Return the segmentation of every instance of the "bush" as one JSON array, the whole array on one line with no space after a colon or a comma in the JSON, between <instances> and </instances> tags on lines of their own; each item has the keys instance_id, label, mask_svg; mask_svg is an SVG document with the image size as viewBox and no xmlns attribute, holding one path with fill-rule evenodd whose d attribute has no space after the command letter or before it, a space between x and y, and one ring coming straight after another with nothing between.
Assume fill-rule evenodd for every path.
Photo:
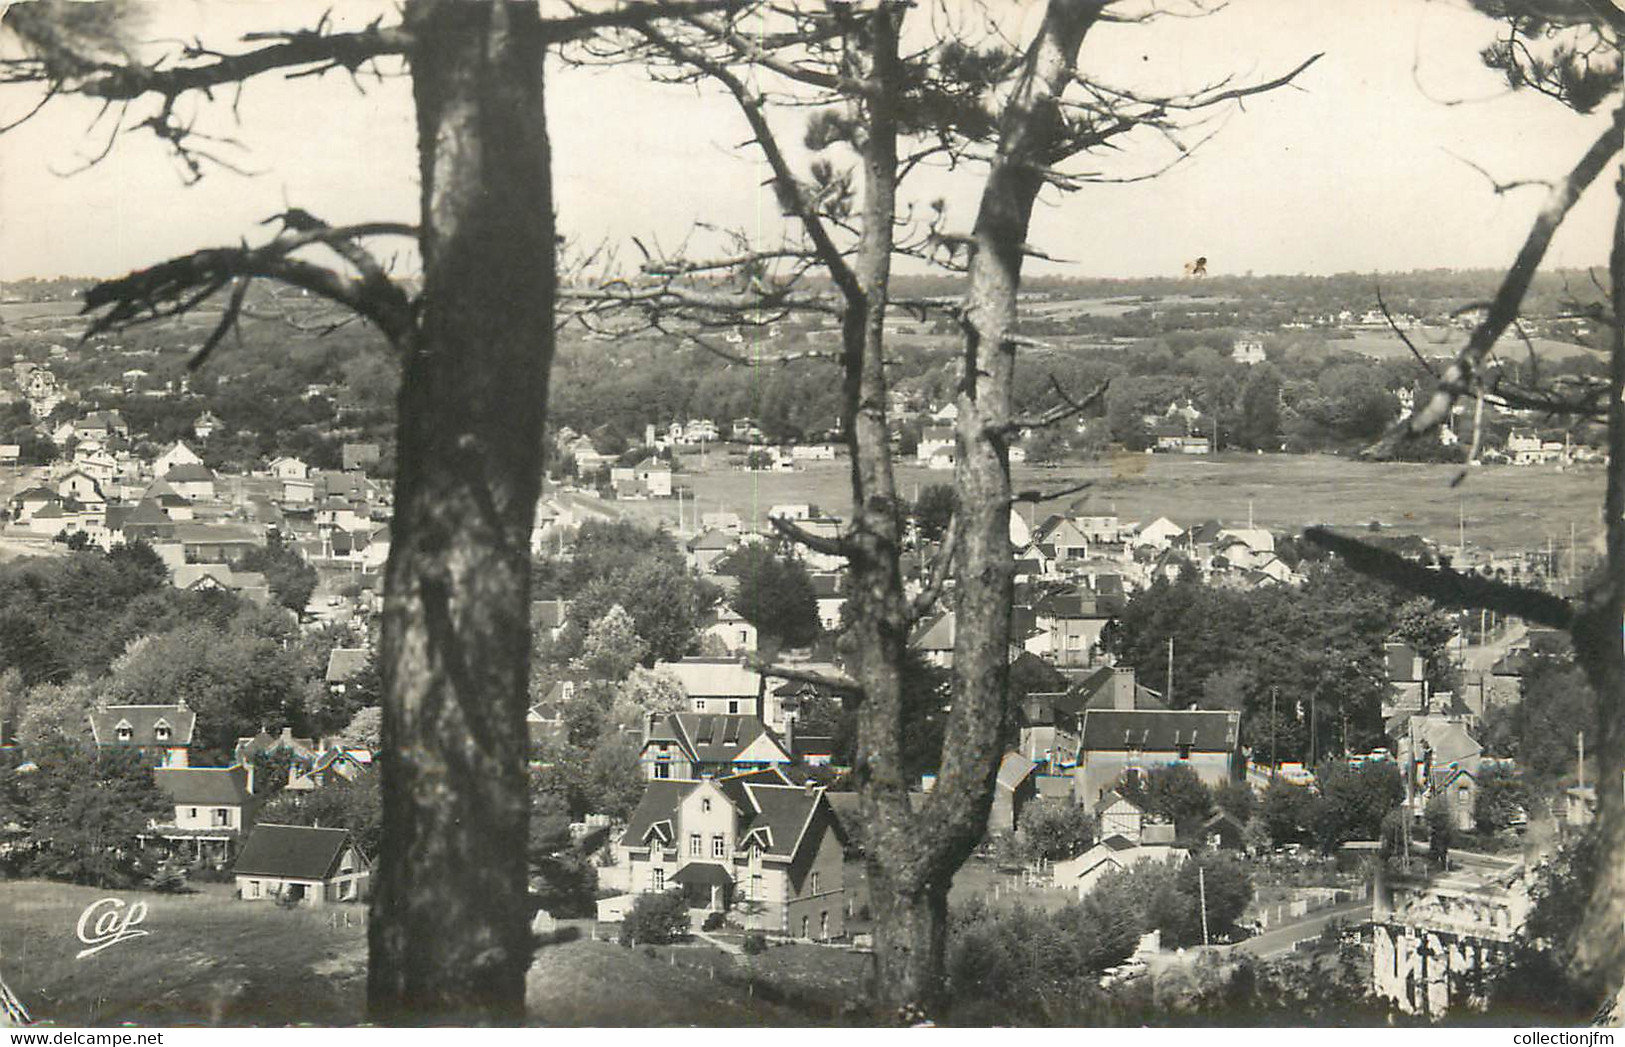
<instances>
[{"instance_id":1,"label":"bush","mask_svg":"<svg viewBox=\"0 0 1625 1047\"><path fill-rule=\"evenodd\" d=\"M620 936L623 943L668 944L687 936L691 925L688 910L681 892L643 894L637 898L622 924Z\"/></svg>"},{"instance_id":2,"label":"bush","mask_svg":"<svg viewBox=\"0 0 1625 1047\"><path fill-rule=\"evenodd\" d=\"M153 892L176 894L189 893L193 891L188 882L187 869L181 864L171 861L166 861L161 865L147 878L146 885Z\"/></svg>"},{"instance_id":3,"label":"bush","mask_svg":"<svg viewBox=\"0 0 1625 1047\"><path fill-rule=\"evenodd\" d=\"M714 911L707 914L702 924L702 931L712 931L717 930L723 927L725 922L725 915L720 911Z\"/></svg>"},{"instance_id":4,"label":"bush","mask_svg":"<svg viewBox=\"0 0 1625 1047\"><path fill-rule=\"evenodd\" d=\"M748 955L756 955L765 951L767 947L767 937L762 931L753 931L745 935L742 946L744 953Z\"/></svg>"}]
</instances>

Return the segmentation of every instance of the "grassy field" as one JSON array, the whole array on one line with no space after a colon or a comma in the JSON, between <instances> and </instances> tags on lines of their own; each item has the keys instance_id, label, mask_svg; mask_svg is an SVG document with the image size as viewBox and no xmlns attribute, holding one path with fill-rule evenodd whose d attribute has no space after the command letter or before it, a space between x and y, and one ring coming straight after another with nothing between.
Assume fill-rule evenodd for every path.
<instances>
[{"instance_id":1,"label":"grassy field","mask_svg":"<svg viewBox=\"0 0 1625 1047\"><path fill-rule=\"evenodd\" d=\"M1252 455L1240 453L1195 457L1122 453L1112 458L1048 469L1017 467L1016 488L1049 487L1089 480L1092 489L1059 505L1079 503L1095 511L1115 511L1125 520L1149 521L1161 515L1185 525L1212 518L1243 524L1251 513L1257 524L1292 533L1313 522L1360 528L1377 519L1390 532L1421 534L1453 547L1457 541L1458 509L1463 514L1469 548L1505 550L1544 547L1548 538L1566 545L1572 521L1582 548L1600 536L1601 468L1476 467L1459 487L1450 488L1460 466L1367 462L1331 455ZM850 509L846 462L816 463L792 473L751 473L726 466L724 456L711 454L701 472L698 459L686 462L679 480L694 496L684 503L685 522L695 513L726 509L759 523L772 505L809 502L844 516ZM903 465L897 472L900 493L911 498L921 485L950 482L952 474ZM631 516L677 523L677 502L615 503ZM1024 510L1042 516L1050 505Z\"/></svg>"},{"instance_id":2,"label":"grassy field","mask_svg":"<svg viewBox=\"0 0 1625 1047\"><path fill-rule=\"evenodd\" d=\"M365 979L365 910L357 907L292 911L237 901L227 885L203 885L198 894L174 895L113 891L34 881L7 881L0 888L0 972L38 1022L60 1025L224 1025L353 1024L361 1019ZM121 942L83 959L74 958L83 945L75 935L76 922L87 905L108 896L147 904L146 936Z\"/></svg>"},{"instance_id":3,"label":"grassy field","mask_svg":"<svg viewBox=\"0 0 1625 1047\"><path fill-rule=\"evenodd\" d=\"M107 890L36 881L0 882L0 973L39 1023L50 1025L234 1026L353 1025L365 1014L366 909L354 906L292 911L236 900L229 885L201 885L199 892L181 896ZM794 982L820 970L818 981L850 978L850 954L840 953L836 976L830 974L828 949L806 958L775 949L757 972L702 943L654 950L624 948L606 941L579 940L540 948L527 979L527 1004L535 1024L578 1026L744 1025L806 1025L823 1018L774 1001L792 993ZM81 960L75 926L86 906L106 897L147 904L146 936L122 941Z\"/></svg>"},{"instance_id":4,"label":"grassy field","mask_svg":"<svg viewBox=\"0 0 1625 1047\"><path fill-rule=\"evenodd\" d=\"M1329 351L1347 350L1378 358L1409 358L1412 352L1390 329L1356 330L1351 339L1330 339L1326 344ZM1459 328L1429 327L1406 332L1417 350L1429 357L1453 357L1467 340L1469 332ZM1581 345L1544 338L1530 338L1538 357L1556 360L1571 356L1589 356L1594 352ZM1510 335L1500 343L1498 353L1509 360L1523 361L1529 349L1521 341Z\"/></svg>"}]
</instances>

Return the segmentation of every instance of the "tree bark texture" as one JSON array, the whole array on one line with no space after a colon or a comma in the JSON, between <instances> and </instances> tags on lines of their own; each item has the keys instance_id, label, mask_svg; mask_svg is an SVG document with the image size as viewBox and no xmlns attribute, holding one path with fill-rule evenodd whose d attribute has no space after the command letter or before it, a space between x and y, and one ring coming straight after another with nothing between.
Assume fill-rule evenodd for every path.
<instances>
[{"instance_id":1,"label":"tree bark texture","mask_svg":"<svg viewBox=\"0 0 1625 1047\"><path fill-rule=\"evenodd\" d=\"M1008 533L1011 504L1006 428L1012 412L1016 294L1030 213L1060 124L1056 100L1069 82L1082 37L1100 12L1096 0L1052 0L1001 121L999 149L984 191L975 231L966 327L964 378L958 400L956 631L952 704L937 781L919 813L910 813L900 769L901 713L898 681L906 636L892 622L910 622L906 607L855 616L876 634L862 646L887 664L886 688L876 702L877 671L864 673L865 704L860 716L858 784L869 845L868 868L876 912L876 1001L905 1017L935 1014L942 1004L948 892L954 875L985 833L999 757L999 738L1007 713L1008 644L1013 596L1013 553ZM876 487L858 483L867 460L890 481L889 444L884 431L885 391L880 337L884 303L871 302L860 388L860 412L879 418L879 432L857 431L853 452L855 492L871 516L895 509L894 491L875 499ZM866 231L883 221L889 238L896 165L895 122L887 117L889 95L883 90L871 107L865 157L867 186L882 185L888 197L865 220ZM896 54L894 28L890 51L875 49L873 79L885 85ZM876 568L874 593L894 591ZM853 556L855 577L863 577L862 551Z\"/></svg>"},{"instance_id":2,"label":"tree bark texture","mask_svg":"<svg viewBox=\"0 0 1625 1047\"><path fill-rule=\"evenodd\" d=\"M539 490L542 432L553 343L554 230L543 97L543 44L536 4L409 0L406 11L419 138L424 295L417 330L406 351L399 407L399 460L384 620L384 825L369 926L368 1011L372 1021L402 1024L516 1023L524 1019L524 979L531 957L524 849L528 820L524 749L529 640L529 537Z\"/></svg>"},{"instance_id":3,"label":"tree bark texture","mask_svg":"<svg viewBox=\"0 0 1625 1047\"><path fill-rule=\"evenodd\" d=\"M1625 178L1623 174L1615 185L1620 197L1610 261L1612 307L1616 320L1612 331L1608 420L1608 462L1604 500L1605 572L1571 630L1575 653L1597 695L1599 736L1596 752L1599 770L1596 785L1600 839L1599 871L1578 941L1573 944L1574 960L1583 978L1609 989L1614 997L1612 1019L1617 1024L1625 1021L1625 779L1625 646L1621 643L1625 621L1625 398L1625 325L1618 322L1625 307Z\"/></svg>"}]
</instances>

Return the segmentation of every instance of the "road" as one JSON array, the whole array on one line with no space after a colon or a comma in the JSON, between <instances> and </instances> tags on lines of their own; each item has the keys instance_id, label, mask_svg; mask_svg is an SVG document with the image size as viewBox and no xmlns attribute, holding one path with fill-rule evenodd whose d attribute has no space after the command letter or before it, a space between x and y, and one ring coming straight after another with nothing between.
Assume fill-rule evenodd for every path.
<instances>
[{"instance_id":1,"label":"road","mask_svg":"<svg viewBox=\"0 0 1625 1047\"><path fill-rule=\"evenodd\" d=\"M1234 950L1265 959L1273 958L1291 951L1294 943L1305 938L1317 937L1327 925L1335 920L1344 920L1351 923L1359 923L1371 919L1372 905L1369 899L1342 904L1319 910L1302 920L1275 928L1233 946Z\"/></svg>"},{"instance_id":2,"label":"road","mask_svg":"<svg viewBox=\"0 0 1625 1047\"><path fill-rule=\"evenodd\" d=\"M1515 621L1506 628L1501 635L1484 645L1468 645L1461 652L1462 669L1469 674L1479 674L1487 672L1519 642L1527 636L1527 627L1522 621Z\"/></svg>"}]
</instances>

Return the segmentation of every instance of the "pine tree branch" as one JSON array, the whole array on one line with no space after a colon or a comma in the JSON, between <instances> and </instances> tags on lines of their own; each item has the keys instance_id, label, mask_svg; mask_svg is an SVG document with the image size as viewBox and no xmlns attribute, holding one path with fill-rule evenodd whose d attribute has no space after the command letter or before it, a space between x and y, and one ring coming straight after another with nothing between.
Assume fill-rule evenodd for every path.
<instances>
[{"instance_id":1,"label":"pine tree branch","mask_svg":"<svg viewBox=\"0 0 1625 1047\"><path fill-rule=\"evenodd\" d=\"M1565 630L1571 628L1576 612L1570 601L1557 596L1446 568L1429 568L1390 551L1336 533L1324 527L1316 526L1305 530L1304 537L1312 543L1339 555L1352 570L1450 607L1482 609L1519 617L1534 623Z\"/></svg>"},{"instance_id":2,"label":"pine tree branch","mask_svg":"<svg viewBox=\"0 0 1625 1047\"><path fill-rule=\"evenodd\" d=\"M334 247L342 256L362 250L354 242L361 238L379 235L416 236L416 228L391 222L332 228L322 225L279 237L260 247L204 249L95 285L86 292L81 316L106 310L92 319L85 336L187 313L237 279L265 278L287 283L348 307L377 325L393 345L401 346L416 328L411 302L403 288L379 271L359 279L290 255L299 249L318 244ZM211 349L242 307L238 299L207 346Z\"/></svg>"},{"instance_id":3,"label":"pine tree branch","mask_svg":"<svg viewBox=\"0 0 1625 1047\"><path fill-rule=\"evenodd\" d=\"M1445 422L1458 399L1472 391L1479 370L1495 343L1516 319L1529 286L1555 234L1578 199L1620 150L1621 135L1625 132L1625 105L1615 111L1610 127L1604 130L1565 178L1553 187L1515 260L1507 272L1482 321L1474 329L1468 341L1440 379L1436 391L1426 405L1393 426L1385 437L1365 453L1378 458L1392 456L1400 443L1431 431Z\"/></svg>"}]
</instances>

